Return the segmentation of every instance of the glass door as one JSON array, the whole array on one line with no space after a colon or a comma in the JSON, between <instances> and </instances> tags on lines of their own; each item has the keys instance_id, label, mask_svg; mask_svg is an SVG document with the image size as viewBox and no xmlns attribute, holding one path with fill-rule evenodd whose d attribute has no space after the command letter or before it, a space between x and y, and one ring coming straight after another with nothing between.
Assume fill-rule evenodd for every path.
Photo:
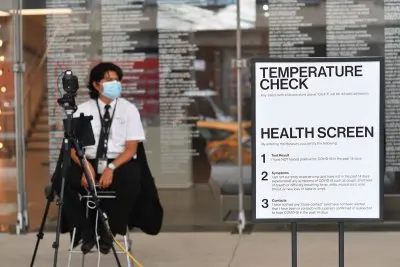
<instances>
[{"instance_id":1,"label":"glass door","mask_svg":"<svg viewBox=\"0 0 400 267\"><path fill-rule=\"evenodd\" d=\"M18 137L17 130L20 133L19 123L17 119L17 115L21 111L18 107L16 93L19 89L19 81L13 70L16 62L18 49L20 22L12 11L18 9L16 5L18 1L6 0L0 2L0 167L0 231L15 231L18 233L25 230L27 225L27 219L24 223L25 206L24 199L24 187L23 178L24 166L19 164L24 162L16 159L23 157L23 143L21 144L22 139Z\"/></svg>"}]
</instances>

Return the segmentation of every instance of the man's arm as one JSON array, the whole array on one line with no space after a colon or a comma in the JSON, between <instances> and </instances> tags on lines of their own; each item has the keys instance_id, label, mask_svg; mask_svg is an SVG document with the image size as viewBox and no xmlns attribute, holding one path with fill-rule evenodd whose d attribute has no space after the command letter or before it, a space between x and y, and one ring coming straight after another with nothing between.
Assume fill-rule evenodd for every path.
<instances>
[{"instance_id":1,"label":"man's arm","mask_svg":"<svg viewBox=\"0 0 400 267\"><path fill-rule=\"evenodd\" d=\"M81 164L76 152L77 151L73 148L71 148L71 157L74 162L80 166L81 166Z\"/></svg>"},{"instance_id":2,"label":"man's arm","mask_svg":"<svg viewBox=\"0 0 400 267\"><path fill-rule=\"evenodd\" d=\"M131 160L136 153L139 142L145 140L145 136L144 131L139 112L135 106L133 106L128 110L127 127L126 138L125 149L113 162L116 168Z\"/></svg>"},{"instance_id":3,"label":"man's arm","mask_svg":"<svg viewBox=\"0 0 400 267\"><path fill-rule=\"evenodd\" d=\"M71 148L71 157L74 162L80 166L81 166L80 162L75 149L73 148ZM80 107L79 105L76 111L73 115L73 118L75 118L79 117L81 112L83 112L80 108Z\"/></svg>"},{"instance_id":4,"label":"man's arm","mask_svg":"<svg viewBox=\"0 0 400 267\"><path fill-rule=\"evenodd\" d=\"M90 107L88 102L86 102L84 103L78 106L78 107L75 113L73 113L73 118L79 118L82 112L85 115L90 115L90 112L88 112L88 107ZM75 149L73 148L71 148L71 157L73 161L77 164L82 167L78 156Z\"/></svg>"},{"instance_id":5,"label":"man's arm","mask_svg":"<svg viewBox=\"0 0 400 267\"><path fill-rule=\"evenodd\" d=\"M138 145L138 141L126 141L125 148L124 152L119 155L113 162L116 168L131 160L136 153Z\"/></svg>"}]
</instances>

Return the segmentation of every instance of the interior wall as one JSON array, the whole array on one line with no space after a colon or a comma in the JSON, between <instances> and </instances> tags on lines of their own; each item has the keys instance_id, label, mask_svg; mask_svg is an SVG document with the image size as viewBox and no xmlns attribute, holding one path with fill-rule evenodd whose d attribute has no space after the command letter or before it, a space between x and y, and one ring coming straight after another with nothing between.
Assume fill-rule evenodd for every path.
<instances>
[{"instance_id":1,"label":"interior wall","mask_svg":"<svg viewBox=\"0 0 400 267\"><path fill-rule=\"evenodd\" d=\"M0 53L1 60L0 61L0 70L2 75L0 77L0 125L1 145L2 149L0 151L2 157L11 158L15 153L15 127L14 97L14 76L12 70L13 53L12 38L12 20L8 17L0 17L0 38L1 42Z\"/></svg>"},{"instance_id":2,"label":"interior wall","mask_svg":"<svg viewBox=\"0 0 400 267\"><path fill-rule=\"evenodd\" d=\"M24 75L24 119L25 135L27 136L34 120L45 91L45 62L44 58L46 49L45 20L45 16L23 16L23 55L26 68ZM13 65L14 61L14 38L13 19L10 15L9 17L0 17L0 39L4 43L0 49L0 56L4 56L5 60L0 62L0 68L4 73L0 79L0 89L3 85L7 88L6 92L0 91L1 96L0 98L1 102L0 107L2 114L0 125L2 127L1 132L6 133L5 137L8 154L13 155L15 143L15 121L14 102L15 94Z\"/></svg>"},{"instance_id":3,"label":"interior wall","mask_svg":"<svg viewBox=\"0 0 400 267\"><path fill-rule=\"evenodd\" d=\"M24 59L26 66L26 70L24 76L24 93L25 115L24 117L25 121L25 134L27 135L32 126L46 91L45 80L45 61L46 41L45 16L23 16L23 41Z\"/></svg>"}]
</instances>

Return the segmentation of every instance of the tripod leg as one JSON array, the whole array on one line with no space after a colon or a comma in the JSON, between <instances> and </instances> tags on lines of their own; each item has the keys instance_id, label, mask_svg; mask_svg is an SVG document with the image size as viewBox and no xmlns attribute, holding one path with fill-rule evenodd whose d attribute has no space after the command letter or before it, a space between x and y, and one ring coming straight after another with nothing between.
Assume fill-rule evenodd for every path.
<instances>
[{"instance_id":1,"label":"tripod leg","mask_svg":"<svg viewBox=\"0 0 400 267\"><path fill-rule=\"evenodd\" d=\"M72 238L69 251L68 263L68 267L70 267L72 257L74 242L75 242L76 226L73 230Z\"/></svg>"},{"instance_id":2,"label":"tripod leg","mask_svg":"<svg viewBox=\"0 0 400 267\"><path fill-rule=\"evenodd\" d=\"M97 211L99 215L103 225L104 229L106 233L107 234L108 234L112 241L114 237L107 220L108 220L106 215L100 210L100 205ZM115 247L113 243L111 244L111 248L113 252L115 258L118 266L121 267L121 264L117 253Z\"/></svg>"},{"instance_id":3,"label":"tripod leg","mask_svg":"<svg viewBox=\"0 0 400 267\"><path fill-rule=\"evenodd\" d=\"M124 241L125 249L128 251L130 251L129 246L129 241L128 243L129 236L129 232L127 232L127 233L124 237ZM130 259L128 255L126 255L127 265L127 267L132 267L131 264L131 263Z\"/></svg>"},{"instance_id":4,"label":"tripod leg","mask_svg":"<svg viewBox=\"0 0 400 267\"><path fill-rule=\"evenodd\" d=\"M113 253L116 259L118 266L121 267L121 264L116 251L114 244L113 243L111 247L113 252Z\"/></svg>"},{"instance_id":5,"label":"tripod leg","mask_svg":"<svg viewBox=\"0 0 400 267\"><path fill-rule=\"evenodd\" d=\"M52 184L50 192L48 193L47 200L48 198L47 202L43 216L39 230L37 236L38 237L37 240L34 251L31 261L30 267L33 267L39 245L41 239L43 239L44 234L43 232L45 224L47 218L50 205L50 204L53 200L54 190Z\"/></svg>"},{"instance_id":6,"label":"tripod leg","mask_svg":"<svg viewBox=\"0 0 400 267\"><path fill-rule=\"evenodd\" d=\"M58 253L60 236L61 228L61 220L64 197L65 185L65 181L70 163L71 157L70 152L69 141L66 137L63 142L64 145L63 158L62 172L61 187L60 195L58 203L59 207L58 211L58 215L56 233L56 239L54 243L53 244L53 248L55 249L54 256L54 262L53 267L57 267Z\"/></svg>"},{"instance_id":7,"label":"tripod leg","mask_svg":"<svg viewBox=\"0 0 400 267\"><path fill-rule=\"evenodd\" d=\"M57 265L58 255L59 243L61 228L61 221L62 211L64 190L65 182L64 178L63 177L61 188L61 197L60 197L58 205L59 205L58 213L58 217L56 231L56 237L55 242L54 242L52 247L55 249L54 257L54 261L53 266L56 267Z\"/></svg>"}]
</instances>

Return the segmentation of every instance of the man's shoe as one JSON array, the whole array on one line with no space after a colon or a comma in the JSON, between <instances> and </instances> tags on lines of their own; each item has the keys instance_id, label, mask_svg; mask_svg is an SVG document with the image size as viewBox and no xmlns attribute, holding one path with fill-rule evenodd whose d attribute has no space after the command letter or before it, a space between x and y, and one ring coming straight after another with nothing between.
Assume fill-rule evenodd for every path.
<instances>
[{"instance_id":1,"label":"man's shoe","mask_svg":"<svg viewBox=\"0 0 400 267\"><path fill-rule=\"evenodd\" d=\"M99 245L100 247L99 249L102 254L108 254L110 252L112 245L112 240L111 238L107 236L105 237L102 236L99 241Z\"/></svg>"},{"instance_id":2,"label":"man's shoe","mask_svg":"<svg viewBox=\"0 0 400 267\"><path fill-rule=\"evenodd\" d=\"M103 243L100 243L100 252L103 254L108 254L110 252L112 245L112 243L105 242L101 242Z\"/></svg>"},{"instance_id":3,"label":"man's shoe","mask_svg":"<svg viewBox=\"0 0 400 267\"><path fill-rule=\"evenodd\" d=\"M91 240L86 240L86 241L84 240L82 245L81 247L81 251L84 253L82 254L86 254L91 251L91 250L96 244L96 240L94 239L89 239Z\"/></svg>"}]
</instances>

